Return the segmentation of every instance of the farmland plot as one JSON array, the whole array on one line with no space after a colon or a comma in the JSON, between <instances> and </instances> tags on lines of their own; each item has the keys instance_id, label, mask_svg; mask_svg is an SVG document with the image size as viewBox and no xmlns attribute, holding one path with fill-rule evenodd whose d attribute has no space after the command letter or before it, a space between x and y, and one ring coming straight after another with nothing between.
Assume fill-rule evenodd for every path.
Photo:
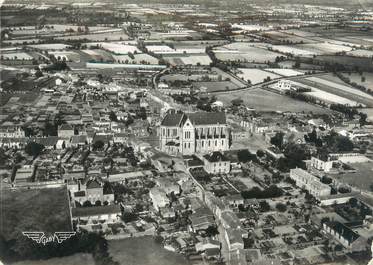
<instances>
[{"instance_id":1,"label":"farmland plot","mask_svg":"<svg viewBox=\"0 0 373 265\"><path fill-rule=\"evenodd\" d=\"M270 77L271 79L275 79L280 77L279 75L262 70L258 69L252 69L242 68L238 68L238 70L242 73L238 73L237 75L239 78L243 78L245 81L250 80L251 82L251 84L256 84L261 83L263 82L265 78Z\"/></svg>"}]
</instances>

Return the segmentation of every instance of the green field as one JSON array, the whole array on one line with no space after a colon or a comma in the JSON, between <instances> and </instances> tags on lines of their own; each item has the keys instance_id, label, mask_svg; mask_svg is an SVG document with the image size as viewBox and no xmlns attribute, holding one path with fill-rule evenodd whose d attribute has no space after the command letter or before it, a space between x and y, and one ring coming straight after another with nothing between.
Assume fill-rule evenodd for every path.
<instances>
[{"instance_id":1,"label":"green field","mask_svg":"<svg viewBox=\"0 0 373 265\"><path fill-rule=\"evenodd\" d=\"M13 263L10 265L84 265L95 265L94 258L93 260L92 254L83 253L79 253L69 256L65 257L55 258L44 260L30 260Z\"/></svg>"},{"instance_id":2,"label":"green field","mask_svg":"<svg viewBox=\"0 0 373 265\"><path fill-rule=\"evenodd\" d=\"M147 236L145 237L131 238L119 240L115 240L109 241L109 253L113 260L119 262L120 265L189 265L190 263L180 254L179 254L165 250L162 245L156 243L153 237Z\"/></svg>"},{"instance_id":3,"label":"green field","mask_svg":"<svg viewBox=\"0 0 373 265\"><path fill-rule=\"evenodd\" d=\"M303 111L309 113L309 112L318 113L329 113L330 110L322 108L318 106L314 105L301 101L299 101L283 95L277 94L273 92L261 89L251 89L240 91L216 95L218 99L223 102L225 106L229 106L231 104L231 100L239 98L243 100L245 105L248 107L256 109L258 111L280 111L301 112Z\"/></svg>"},{"instance_id":4,"label":"green field","mask_svg":"<svg viewBox=\"0 0 373 265\"><path fill-rule=\"evenodd\" d=\"M35 189L27 190L23 189L13 190L1 190L1 206L2 214L1 218L0 235L7 240L18 238L23 236L22 231L39 231L46 232L71 231L70 213L69 209L67 192L65 187L60 188L53 188Z\"/></svg>"},{"instance_id":5,"label":"green field","mask_svg":"<svg viewBox=\"0 0 373 265\"><path fill-rule=\"evenodd\" d=\"M372 173L373 167L373 162L364 162L366 163L361 163L347 164L356 170L355 172L347 172L342 174L332 175L332 177L338 179L338 180L348 184L362 190L368 190L369 192L370 187L373 183Z\"/></svg>"}]
</instances>

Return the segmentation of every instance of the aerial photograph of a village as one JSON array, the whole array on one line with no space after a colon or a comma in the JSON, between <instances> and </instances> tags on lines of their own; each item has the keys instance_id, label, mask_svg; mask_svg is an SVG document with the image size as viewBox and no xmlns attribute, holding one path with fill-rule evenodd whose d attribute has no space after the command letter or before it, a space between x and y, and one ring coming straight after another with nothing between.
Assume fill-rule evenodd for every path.
<instances>
[{"instance_id":1,"label":"aerial photograph of a village","mask_svg":"<svg viewBox=\"0 0 373 265\"><path fill-rule=\"evenodd\" d=\"M373 0L7 0L0 0L0 265L369 265L373 262Z\"/></svg>"}]
</instances>

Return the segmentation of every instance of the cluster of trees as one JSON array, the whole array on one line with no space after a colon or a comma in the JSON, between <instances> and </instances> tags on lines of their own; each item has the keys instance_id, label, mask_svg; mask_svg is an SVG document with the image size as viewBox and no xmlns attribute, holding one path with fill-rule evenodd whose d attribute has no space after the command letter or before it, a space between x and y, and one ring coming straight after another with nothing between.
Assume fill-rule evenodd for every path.
<instances>
[{"instance_id":1,"label":"cluster of trees","mask_svg":"<svg viewBox=\"0 0 373 265\"><path fill-rule=\"evenodd\" d=\"M29 155L34 157L32 158L35 158L40 155L43 150L44 150L45 146L41 144L34 142L29 142L25 147L25 152Z\"/></svg>"},{"instance_id":2,"label":"cluster of trees","mask_svg":"<svg viewBox=\"0 0 373 265\"><path fill-rule=\"evenodd\" d=\"M241 192L242 197L245 199L254 199L252 198L261 199L274 198L279 197L283 195L283 190L279 188L275 185L272 185L267 188L263 190L257 187L253 187L252 189L244 191Z\"/></svg>"},{"instance_id":3,"label":"cluster of trees","mask_svg":"<svg viewBox=\"0 0 373 265\"><path fill-rule=\"evenodd\" d=\"M284 142L284 133L282 132L278 132L270 139L270 143L280 149L282 149Z\"/></svg>"},{"instance_id":4,"label":"cluster of trees","mask_svg":"<svg viewBox=\"0 0 373 265\"><path fill-rule=\"evenodd\" d=\"M197 108L205 111L210 112L212 111L212 106L210 105L216 101L216 97L214 96L213 96L210 98L207 97L201 98L197 101L197 105L196 106Z\"/></svg>"},{"instance_id":5,"label":"cluster of trees","mask_svg":"<svg viewBox=\"0 0 373 265\"><path fill-rule=\"evenodd\" d=\"M99 140L95 141L92 145L92 149L94 150L98 150L102 149L105 145L105 143L103 142L104 141Z\"/></svg>"},{"instance_id":6,"label":"cluster of trees","mask_svg":"<svg viewBox=\"0 0 373 265\"><path fill-rule=\"evenodd\" d=\"M277 203L276 205L276 209L280 212L285 212L287 210L287 206L285 204L281 203Z\"/></svg>"},{"instance_id":7,"label":"cluster of trees","mask_svg":"<svg viewBox=\"0 0 373 265\"><path fill-rule=\"evenodd\" d=\"M67 65L65 61L58 61L56 60L53 64L47 65L45 69L47 71L58 71L69 70L69 67Z\"/></svg>"},{"instance_id":8,"label":"cluster of trees","mask_svg":"<svg viewBox=\"0 0 373 265\"><path fill-rule=\"evenodd\" d=\"M306 142L309 143L314 143L316 147L322 147L323 143L321 138L318 137L317 133L315 128L312 130L313 131L304 136Z\"/></svg>"},{"instance_id":9,"label":"cluster of trees","mask_svg":"<svg viewBox=\"0 0 373 265\"><path fill-rule=\"evenodd\" d=\"M295 91L290 90L285 92L285 94L289 96L298 100L299 100L310 103L315 104L317 103L317 99L316 98L303 93L300 93Z\"/></svg>"},{"instance_id":10,"label":"cluster of trees","mask_svg":"<svg viewBox=\"0 0 373 265\"><path fill-rule=\"evenodd\" d=\"M347 137L345 136L340 135L333 131L330 134L324 137L324 141L329 152L333 153L340 152L349 152L353 150L354 146L353 142Z\"/></svg>"},{"instance_id":11,"label":"cluster of trees","mask_svg":"<svg viewBox=\"0 0 373 265\"><path fill-rule=\"evenodd\" d=\"M258 162L257 156L256 155L251 153L249 150L245 149L241 150L240 149L237 153L237 157L240 162L243 163L250 162L248 161Z\"/></svg>"},{"instance_id":12,"label":"cluster of trees","mask_svg":"<svg viewBox=\"0 0 373 265\"><path fill-rule=\"evenodd\" d=\"M284 150L284 157L282 157L277 161L277 165L276 165L279 170L283 172L287 172L291 169L296 167L305 169L306 167L304 162L302 161L309 158L309 155L307 151L304 147L305 146L297 144L293 143L289 143Z\"/></svg>"},{"instance_id":13,"label":"cluster of trees","mask_svg":"<svg viewBox=\"0 0 373 265\"><path fill-rule=\"evenodd\" d=\"M49 120L47 120L44 126L43 131L43 135L46 136L57 136L58 134L58 127L66 122L63 120L62 114L58 113L55 117L53 121Z\"/></svg>"}]
</instances>

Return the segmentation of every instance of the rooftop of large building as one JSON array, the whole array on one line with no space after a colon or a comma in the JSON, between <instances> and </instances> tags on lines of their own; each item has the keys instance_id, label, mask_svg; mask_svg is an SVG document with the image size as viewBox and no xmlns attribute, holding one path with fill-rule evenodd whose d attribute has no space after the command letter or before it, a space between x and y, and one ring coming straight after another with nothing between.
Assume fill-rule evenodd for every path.
<instances>
[{"instance_id":1,"label":"rooftop of large building","mask_svg":"<svg viewBox=\"0 0 373 265\"><path fill-rule=\"evenodd\" d=\"M201 125L222 124L226 124L226 118L225 113L221 112L206 112L184 113L177 113L169 111L166 115L162 121L161 125L164 126L174 127L179 126L183 124L189 119L192 124L195 125Z\"/></svg>"}]
</instances>

